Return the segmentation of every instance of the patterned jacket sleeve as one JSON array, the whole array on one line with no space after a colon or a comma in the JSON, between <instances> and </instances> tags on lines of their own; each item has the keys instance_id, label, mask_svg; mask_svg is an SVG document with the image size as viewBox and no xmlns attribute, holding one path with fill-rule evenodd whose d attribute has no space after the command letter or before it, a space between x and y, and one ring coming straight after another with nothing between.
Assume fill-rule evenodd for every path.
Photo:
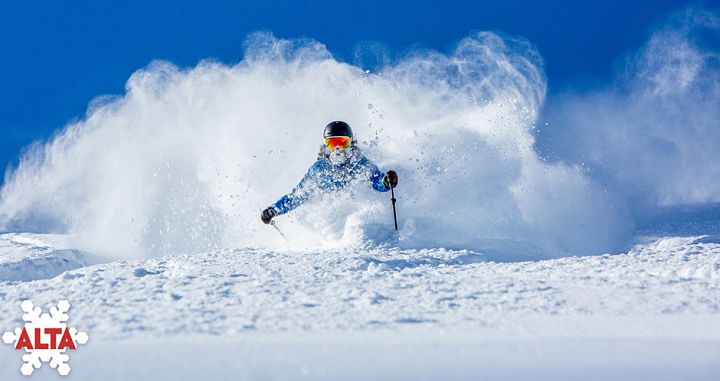
<instances>
[{"instance_id":1,"label":"patterned jacket sleeve","mask_svg":"<svg viewBox=\"0 0 720 381\"><path fill-rule=\"evenodd\" d=\"M276 203L272 205L279 215L285 214L293 210L305 202L309 197L315 182L316 182L316 175L319 165L319 161L316 161L309 169L296 187L288 194L281 197Z\"/></svg>"},{"instance_id":2,"label":"patterned jacket sleeve","mask_svg":"<svg viewBox=\"0 0 720 381\"><path fill-rule=\"evenodd\" d=\"M365 167L368 178L372 185L373 189L380 192L386 192L390 190L383 183L383 178L385 173L381 172L377 166L373 163L368 160L365 156L361 161L361 165Z\"/></svg>"}]
</instances>

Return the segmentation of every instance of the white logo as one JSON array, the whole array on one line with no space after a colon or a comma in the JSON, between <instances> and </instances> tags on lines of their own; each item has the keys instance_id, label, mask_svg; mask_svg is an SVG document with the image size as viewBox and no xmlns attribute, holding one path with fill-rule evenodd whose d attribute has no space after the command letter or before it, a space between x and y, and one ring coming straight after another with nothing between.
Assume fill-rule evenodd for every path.
<instances>
[{"instance_id":1,"label":"white logo","mask_svg":"<svg viewBox=\"0 0 720 381\"><path fill-rule=\"evenodd\" d=\"M67 312L71 305L65 300L60 301L57 306L50 308L50 314L42 313L41 308L34 307L32 301L26 300L21 303L21 307L24 312L22 319L26 322L23 327L14 328L14 332L5 332L2 337L3 342L7 344L13 344L16 350L24 349L26 353L22 357L24 363L20 369L21 373L26 376L31 375L35 368L40 368L43 362L49 362L51 367L56 369L60 375L68 375L71 369L68 363L69 355L65 354L67 349L75 350L78 344L85 344L88 340L88 335L84 332L79 332L74 328L68 328L66 323L69 318Z\"/></svg>"}]
</instances>

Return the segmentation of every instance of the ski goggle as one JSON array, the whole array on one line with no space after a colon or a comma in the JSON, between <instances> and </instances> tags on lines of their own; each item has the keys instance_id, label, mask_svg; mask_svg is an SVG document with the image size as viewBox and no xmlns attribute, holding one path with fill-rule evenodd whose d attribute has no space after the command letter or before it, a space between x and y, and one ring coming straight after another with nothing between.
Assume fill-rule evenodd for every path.
<instances>
[{"instance_id":1,"label":"ski goggle","mask_svg":"<svg viewBox=\"0 0 720 381\"><path fill-rule=\"evenodd\" d=\"M351 144L351 138L344 136L338 136L334 137L329 137L325 139L325 144L328 149L332 151L336 148L344 149L348 148Z\"/></svg>"}]
</instances>

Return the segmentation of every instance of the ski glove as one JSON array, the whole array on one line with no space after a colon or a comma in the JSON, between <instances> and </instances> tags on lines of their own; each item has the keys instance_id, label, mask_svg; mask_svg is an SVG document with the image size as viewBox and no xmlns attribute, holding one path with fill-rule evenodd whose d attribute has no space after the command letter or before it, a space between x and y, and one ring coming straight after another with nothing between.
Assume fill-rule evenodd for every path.
<instances>
[{"instance_id":1,"label":"ski glove","mask_svg":"<svg viewBox=\"0 0 720 381\"><path fill-rule=\"evenodd\" d=\"M398 182L398 177L397 173L393 170L390 170L384 175L383 180L383 185L387 188L393 188L397 186Z\"/></svg>"},{"instance_id":2,"label":"ski glove","mask_svg":"<svg viewBox=\"0 0 720 381\"><path fill-rule=\"evenodd\" d=\"M272 218L276 216L277 214L276 210L273 207L269 207L262 211L261 215L261 219L263 223L268 224L271 222Z\"/></svg>"}]
</instances>

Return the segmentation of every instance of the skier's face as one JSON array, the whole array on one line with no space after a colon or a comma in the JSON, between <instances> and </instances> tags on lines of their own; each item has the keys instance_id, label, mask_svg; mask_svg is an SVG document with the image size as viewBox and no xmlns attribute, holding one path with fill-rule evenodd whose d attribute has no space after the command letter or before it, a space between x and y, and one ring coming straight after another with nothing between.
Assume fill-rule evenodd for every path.
<instances>
[{"instance_id":1,"label":"skier's face","mask_svg":"<svg viewBox=\"0 0 720 381\"><path fill-rule=\"evenodd\" d=\"M334 165L338 165L343 163L347 161L348 157L348 150L346 149L342 149L338 147L336 147L336 148L330 151L329 157L329 161Z\"/></svg>"}]
</instances>

